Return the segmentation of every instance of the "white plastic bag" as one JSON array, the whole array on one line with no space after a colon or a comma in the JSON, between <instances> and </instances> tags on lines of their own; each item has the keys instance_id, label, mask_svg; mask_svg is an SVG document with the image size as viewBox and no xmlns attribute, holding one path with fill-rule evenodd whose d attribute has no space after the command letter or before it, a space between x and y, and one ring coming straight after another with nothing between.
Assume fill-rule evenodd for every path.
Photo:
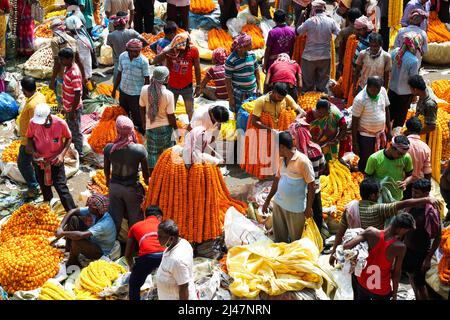
<instances>
[{"instance_id":1,"label":"white plastic bag","mask_svg":"<svg viewBox=\"0 0 450 320\"><path fill-rule=\"evenodd\" d=\"M246 19L240 18L232 18L227 21L227 25L229 32L233 38L238 35L241 31L244 25L246 25Z\"/></svg>"},{"instance_id":2,"label":"white plastic bag","mask_svg":"<svg viewBox=\"0 0 450 320\"><path fill-rule=\"evenodd\" d=\"M351 275L341 270L333 269L331 272L333 279L338 286L338 288L335 295L333 300L353 300L353 290L351 282Z\"/></svg>"},{"instance_id":3,"label":"white plastic bag","mask_svg":"<svg viewBox=\"0 0 450 320\"><path fill-rule=\"evenodd\" d=\"M267 38L270 31L271 30L276 26L275 22L273 20L269 20L265 18L263 18L259 26L263 33L263 35L265 42L267 42Z\"/></svg>"},{"instance_id":4,"label":"white plastic bag","mask_svg":"<svg viewBox=\"0 0 450 320\"><path fill-rule=\"evenodd\" d=\"M203 277L201 280L196 283L196 289L199 300L212 300L220 286L221 278L220 274L220 270L217 266L213 271L212 276L207 277Z\"/></svg>"},{"instance_id":5,"label":"white plastic bag","mask_svg":"<svg viewBox=\"0 0 450 320\"><path fill-rule=\"evenodd\" d=\"M264 230L258 227L233 207L230 207L226 213L224 225L225 239L225 243L228 249L229 249L235 246L246 245L259 241L263 240L267 241L271 241L265 234Z\"/></svg>"},{"instance_id":6,"label":"white plastic bag","mask_svg":"<svg viewBox=\"0 0 450 320\"><path fill-rule=\"evenodd\" d=\"M107 45L102 45L100 49L100 57L98 58L98 62L102 65L106 66L110 66L114 65L113 58L113 52L111 47Z\"/></svg>"}]
</instances>

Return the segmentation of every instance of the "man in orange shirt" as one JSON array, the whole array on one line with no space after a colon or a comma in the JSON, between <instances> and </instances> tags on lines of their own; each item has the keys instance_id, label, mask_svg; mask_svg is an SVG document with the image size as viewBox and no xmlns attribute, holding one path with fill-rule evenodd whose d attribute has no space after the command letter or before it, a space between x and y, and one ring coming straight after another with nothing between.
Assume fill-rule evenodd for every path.
<instances>
[{"instance_id":1,"label":"man in orange shirt","mask_svg":"<svg viewBox=\"0 0 450 320\"><path fill-rule=\"evenodd\" d=\"M158 206L149 206L145 213L145 220L138 222L131 227L128 234L128 239L125 252L125 257L131 271L129 283L129 300L140 300L140 288L144 283L148 275L160 265L165 248L160 245L157 234L159 223L161 222L162 212ZM132 256L136 243L138 244L139 248L138 257L134 262Z\"/></svg>"}]
</instances>

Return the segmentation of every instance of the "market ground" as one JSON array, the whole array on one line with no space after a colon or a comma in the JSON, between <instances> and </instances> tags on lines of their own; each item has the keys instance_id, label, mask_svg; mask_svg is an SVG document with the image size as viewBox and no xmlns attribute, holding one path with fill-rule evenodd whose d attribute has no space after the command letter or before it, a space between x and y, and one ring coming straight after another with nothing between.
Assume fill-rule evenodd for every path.
<instances>
[{"instance_id":1,"label":"market ground","mask_svg":"<svg viewBox=\"0 0 450 320\"><path fill-rule=\"evenodd\" d=\"M247 195L252 186L257 182L257 179L251 177L244 172L236 165L232 166L228 165L229 175L225 176L225 180L233 197L237 198L241 200L246 200ZM76 203L81 206L85 205L80 200L80 193L86 190L86 186L90 179L90 172L96 169L87 166L81 165L77 174L68 180L69 189L73 196ZM420 72L428 82L440 79L450 79L450 66L436 66L424 65ZM15 184L5 178L0 178L0 193L2 197L9 195L14 195L21 191L26 189L25 186ZM97 83L112 83L112 67L102 67L94 70L94 75L93 80ZM399 287L399 300L410 300L415 298L411 287L407 279L403 277ZM0 127L0 145L8 145L12 140L17 139L13 128L4 125ZM26 62L22 58L8 63L7 68L7 72L20 72L16 65ZM207 67L209 64L202 62L202 67ZM48 85L48 80L43 82ZM0 213L4 209L0 207ZM58 195L54 192L55 198Z\"/></svg>"}]
</instances>

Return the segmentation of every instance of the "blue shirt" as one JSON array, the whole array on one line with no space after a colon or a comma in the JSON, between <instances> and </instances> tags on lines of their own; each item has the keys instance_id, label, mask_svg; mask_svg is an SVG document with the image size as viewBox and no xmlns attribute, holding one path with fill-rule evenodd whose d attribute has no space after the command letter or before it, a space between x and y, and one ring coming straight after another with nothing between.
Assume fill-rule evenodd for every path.
<instances>
[{"instance_id":1,"label":"blue shirt","mask_svg":"<svg viewBox=\"0 0 450 320\"><path fill-rule=\"evenodd\" d=\"M149 77L149 64L148 59L143 56L142 54L130 61L128 50L119 55L118 71L122 72L122 76L120 84L120 90L124 92L125 94L133 96L140 96L141 90L145 83L145 77Z\"/></svg>"},{"instance_id":2,"label":"blue shirt","mask_svg":"<svg viewBox=\"0 0 450 320\"><path fill-rule=\"evenodd\" d=\"M92 242L98 245L101 249L104 255L110 254L115 242L116 238L116 228L113 220L109 213L105 213L97 222L97 217L90 213L88 207L80 208L80 217L88 217L92 219L93 223L88 230L92 235L89 239Z\"/></svg>"},{"instance_id":3,"label":"blue shirt","mask_svg":"<svg viewBox=\"0 0 450 320\"><path fill-rule=\"evenodd\" d=\"M165 47L171 43L171 41L165 38L161 38L163 39L159 39L150 45L150 48L155 52L158 54L160 54Z\"/></svg>"},{"instance_id":4,"label":"blue shirt","mask_svg":"<svg viewBox=\"0 0 450 320\"><path fill-rule=\"evenodd\" d=\"M423 6L421 0L412 0L410 1L409 1L406 7L405 7L403 16L401 20L401 25L406 28L409 24L409 16L411 12L415 9L419 9L423 10L428 14L430 13L431 3L432 2L428 1ZM424 19L421 24L420 27L422 30L427 31L428 19Z\"/></svg>"},{"instance_id":5,"label":"blue shirt","mask_svg":"<svg viewBox=\"0 0 450 320\"><path fill-rule=\"evenodd\" d=\"M306 205L307 187L308 183L314 182L315 180L313 165L306 155L296 151L294 155L287 165L286 164L284 158L280 162L280 168L277 174L280 178L277 191L274 197L274 202L283 209L293 213L301 213L305 211Z\"/></svg>"},{"instance_id":6,"label":"blue shirt","mask_svg":"<svg viewBox=\"0 0 450 320\"><path fill-rule=\"evenodd\" d=\"M392 69L390 82L389 86L390 90L394 91L397 95L408 95L412 93L410 88L408 84L408 80L412 75L416 75L419 73L420 63L419 59L415 55L408 51L403 55L402 59L402 63L400 67L398 65L395 59L396 55L400 48L396 48L391 52L392 64Z\"/></svg>"}]
</instances>

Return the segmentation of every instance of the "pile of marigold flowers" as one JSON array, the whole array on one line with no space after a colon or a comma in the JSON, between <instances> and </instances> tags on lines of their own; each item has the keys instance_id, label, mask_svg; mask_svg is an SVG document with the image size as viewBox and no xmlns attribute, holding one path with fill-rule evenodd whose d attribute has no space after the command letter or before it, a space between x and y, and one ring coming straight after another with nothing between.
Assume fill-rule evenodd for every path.
<instances>
[{"instance_id":1,"label":"pile of marigold flowers","mask_svg":"<svg viewBox=\"0 0 450 320\"><path fill-rule=\"evenodd\" d=\"M162 209L164 219L172 219L178 224L181 236L191 242L200 243L218 237L222 232L224 217L230 206L234 206L239 212L244 213L247 209L246 204L232 198L226 186L219 168L215 165L196 163L187 169L181 157L168 148L160 157L153 171L149 184L144 207L151 205L157 205Z\"/></svg>"},{"instance_id":2,"label":"pile of marigold flowers","mask_svg":"<svg viewBox=\"0 0 450 320\"><path fill-rule=\"evenodd\" d=\"M124 109L119 106L106 107L99 122L96 127L92 131L90 137L88 138L88 142L93 150L98 154L102 153L105 146L109 143L113 143L117 136L116 125L115 123L118 116L123 115L128 116ZM138 142L142 144L143 142L142 138L139 133L135 131Z\"/></svg>"},{"instance_id":3,"label":"pile of marigold flowers","mask_svg":"<svg viewBox=\"0 0 450 320\"><path fill-rule=\"evenodd\" d=\"M5 148L2 154L2 162L6 163L11 162L17 162L17 160L19 152L20 144L21 144L20 140L15 140Z\"/></svg>"}]
</instances>

